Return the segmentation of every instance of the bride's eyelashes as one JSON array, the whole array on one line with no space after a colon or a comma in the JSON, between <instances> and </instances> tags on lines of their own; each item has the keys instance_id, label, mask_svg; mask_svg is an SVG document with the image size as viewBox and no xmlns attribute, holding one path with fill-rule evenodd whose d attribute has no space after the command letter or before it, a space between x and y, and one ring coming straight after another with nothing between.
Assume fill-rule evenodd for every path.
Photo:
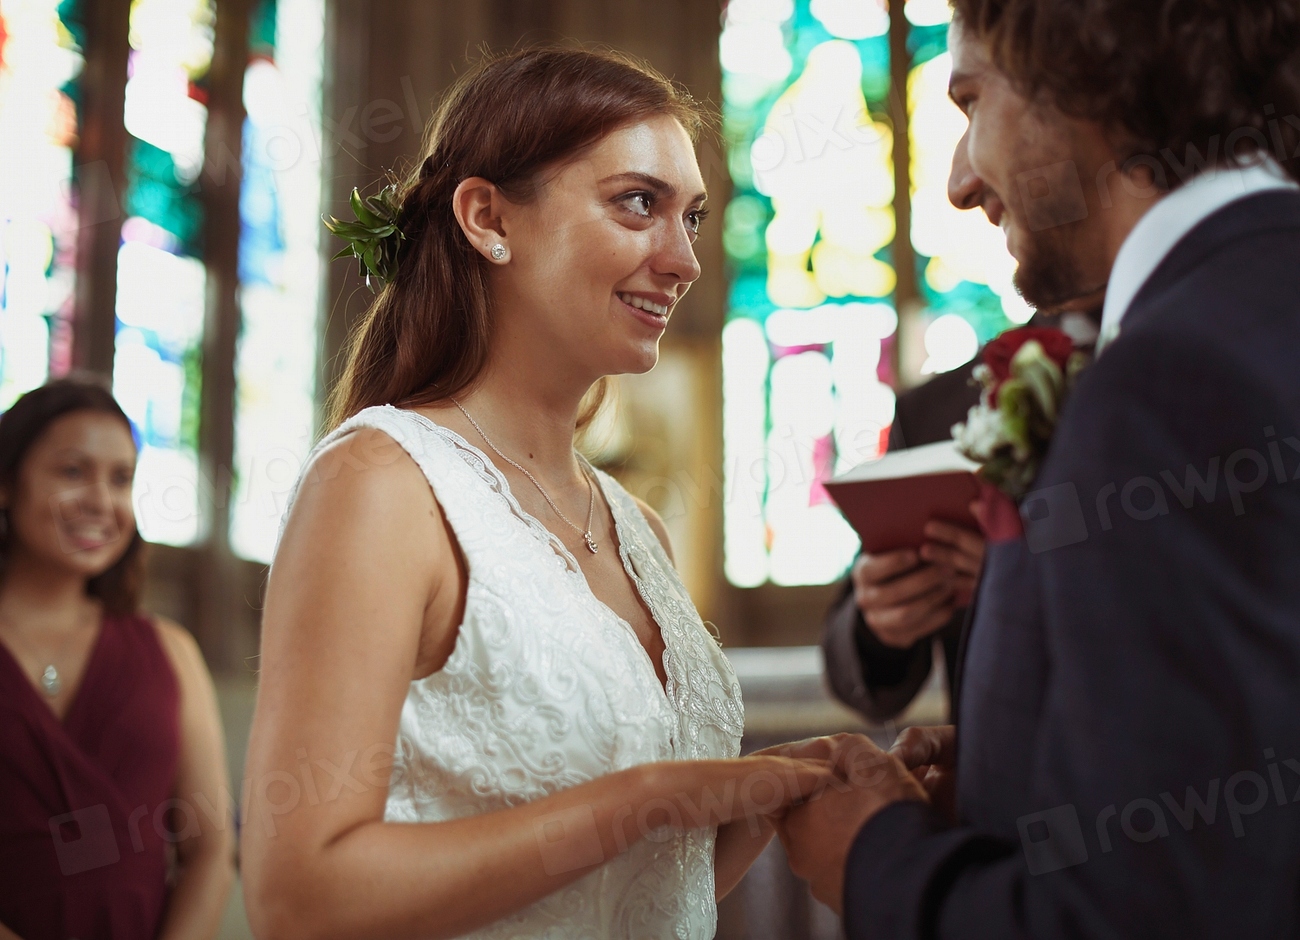
<instances>
[{"instance_id":1,"label":"bride's eyelashes","mask_svg":"<svg viewBox=\"0 0 1300 940\"><path fill-rule=\"evenodd\" d=\"M647 191L636 191L617 196L614 202L621 205L637 219L647 221L652 220L656 195ZM699 234L700 228L709 214L709 208L701 206L689 210L685 215L687 229L693 238Z\"/></svg>"},{"instance_id":2,"label":"bride's eyelashes","mask_svg":"<svg viewBox=\"0 0 1300 940\"><path fill-rule=\"evenodd\" d=\"M708 207L702 206L691 210L687 213L688 227L693 235L698 235L701 227L710 214Z\"/></svg>"}]
</instances>

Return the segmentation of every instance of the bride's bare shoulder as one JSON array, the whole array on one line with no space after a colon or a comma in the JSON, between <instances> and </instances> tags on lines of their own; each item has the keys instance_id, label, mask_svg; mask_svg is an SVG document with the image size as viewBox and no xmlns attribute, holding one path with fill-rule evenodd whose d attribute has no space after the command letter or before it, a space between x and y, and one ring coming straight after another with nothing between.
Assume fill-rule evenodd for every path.
<instances>
[{"instance_id":1,"label":"bride's bare shoulder","mask_svg":"<svg viewBox=\"0 0 1300 940\"><path fill-rule=\"evenodd\" d=\"M348 538L361 545L407 538L422 542L443 537L442 512L420 468L397 441L381 429L360 426L320 449L306 466L286 525L285 544L293 544L295 535L307 535L309 545L317 538ZM426 519L440 524L428 525Z\"/></svg>"},{"instance_id":2,"label":"bride's bare shoulder","mask_svg":"<svg viewBox=\"0 0 1300 940\"><path fill-rule=\"evenodd\" d=\"M363 486L379 477L392 484L406 478L412 482L424 480L422 473L400 444L387 432L379 428L362 426L352 429L316 452L305 469L299 491L305 491L310 487L337 483Z\"/></svg>"}]
</instances>

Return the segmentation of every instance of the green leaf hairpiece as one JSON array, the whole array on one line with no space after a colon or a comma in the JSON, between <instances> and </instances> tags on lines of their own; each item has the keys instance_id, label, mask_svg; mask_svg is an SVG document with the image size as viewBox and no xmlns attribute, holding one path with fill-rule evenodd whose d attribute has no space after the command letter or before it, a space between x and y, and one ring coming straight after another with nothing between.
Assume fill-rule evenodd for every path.
<instances>
[{"instance_id":1,"label":"green leaf hairpiece","mask_svg":"<svg viewBox=\"0 0 1300 940\"><path fill-rule=\"evenodd\" d=\"M327 229L348 243L331 260L347 257L357 258L369 288L372 276L384 283L389 283L396 277L398 252L405 237L397 224L401 207L396 184L390 183L373 196L363 197L355 187L349 201L357 221L342 221L332 217L324 220Z\"/></svg>"}]
</instances>

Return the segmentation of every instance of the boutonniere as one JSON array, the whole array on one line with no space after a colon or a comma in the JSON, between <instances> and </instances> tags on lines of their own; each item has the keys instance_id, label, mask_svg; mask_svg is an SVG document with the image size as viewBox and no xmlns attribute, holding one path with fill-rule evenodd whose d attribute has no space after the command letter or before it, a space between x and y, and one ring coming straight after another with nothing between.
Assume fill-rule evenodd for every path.
<instances>
[{"instance_id":1,"label":"boutonniere","mask_svg":"<svg viewBox=\"0 0 1300 940\"><path fill-rule=\"evenodd\" d=\"M390 283L396 275L398 255L404 236L398 225L401 203L395 184L389 183L374 196L362 197L357 189L353 190L349 201L356 221L344 221L331 217L323 221L331 233L348 243L331 260L352 256L359 261L368 287L372 275L383 283Z\"/></svg>"},{"instance_id":2,"label":"boutonniere","mask_svg":"<svg viewBox=\"0 0 1300 940\"><path fill-rule=\"evenodd\" d=\"M1070 337L1057 329L1021 328L1005 332L984 348L981 365L975 368L974 377L983 387L980 402L969 410L967 422L955 425L952 432L959 451L982 467L978 472L984 491L985 528L991 539L997 540L995 530L1014 536L1020 531L1008 532L1008 527L1020 528L1016 506L1033 484L1049 446L1062 408L1087 360L1087 355L1076 350Z\"/></svg>"}]
</instances>

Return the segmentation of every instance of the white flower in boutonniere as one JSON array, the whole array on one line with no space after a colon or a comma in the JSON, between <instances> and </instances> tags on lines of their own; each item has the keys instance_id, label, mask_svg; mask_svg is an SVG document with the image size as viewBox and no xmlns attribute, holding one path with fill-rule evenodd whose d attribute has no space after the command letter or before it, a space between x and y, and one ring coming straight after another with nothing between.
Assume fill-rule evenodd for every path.
<instances>
[{"instance_id":1,"label":"white flower in boutonniere","mask_svg":"<svg viewBox=\"0 0 1300 940\"><path fill-rule=\"evenodd\" d=\"M1050 443L1061 409L1088 357L1075 349L1071 337L1056 329L1024 328L1008 331L989 343L983 353L983 363L975 371L975 378L984 386L980 402L970 410L966 423L954 425L953 434L959 450L970 459L982 465L978 475L1012 500L1019 501L1032 485Z\"/></svg>"}]
</instances>

